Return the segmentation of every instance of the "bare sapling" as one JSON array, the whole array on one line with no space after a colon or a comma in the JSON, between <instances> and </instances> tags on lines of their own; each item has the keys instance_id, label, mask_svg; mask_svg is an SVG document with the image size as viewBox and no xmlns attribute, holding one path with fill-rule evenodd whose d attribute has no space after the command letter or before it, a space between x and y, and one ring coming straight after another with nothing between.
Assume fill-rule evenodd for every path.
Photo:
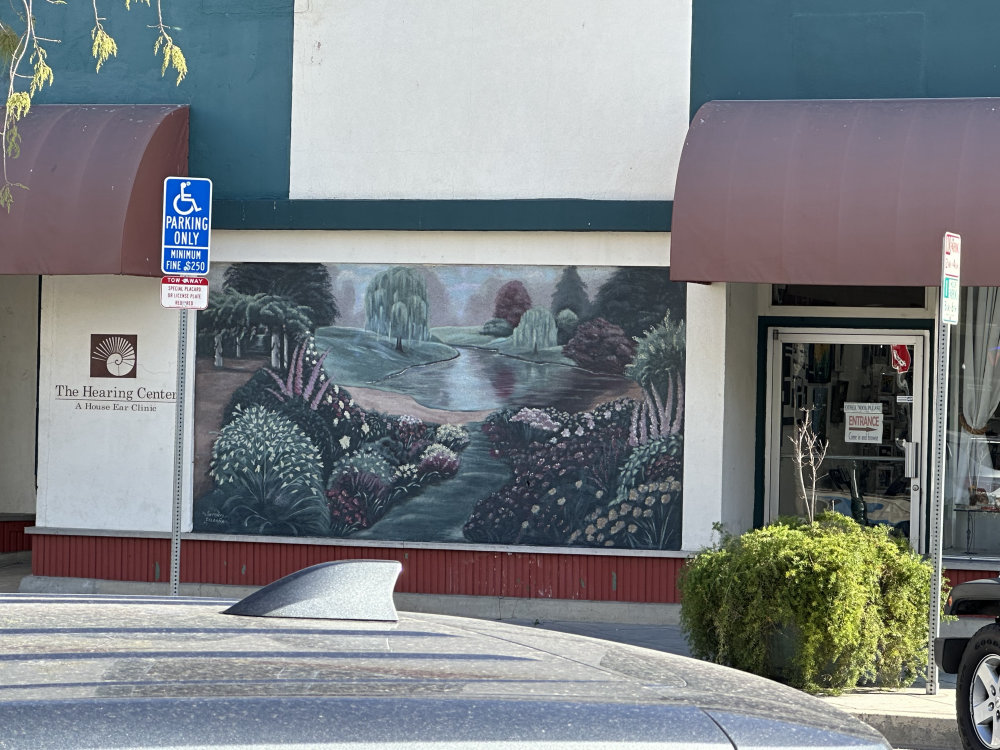
<instances>
[{"instance_id":1,"label":"bare sapling","mask_svg":"<svg viewBox=\"0 0 1000 750\"><path fill-rule=\"evenodd\" d=\"M796 422L794 432L789 438L793 445L793 453L792 457L797 476L797 493L800 501L805 505L808 521L812 524L816 515L816 492L819 468L824 460L830 441L823 441L813 429L812 422L812 409L803 408L804 419Z\"/></svg>"}]
</instances>

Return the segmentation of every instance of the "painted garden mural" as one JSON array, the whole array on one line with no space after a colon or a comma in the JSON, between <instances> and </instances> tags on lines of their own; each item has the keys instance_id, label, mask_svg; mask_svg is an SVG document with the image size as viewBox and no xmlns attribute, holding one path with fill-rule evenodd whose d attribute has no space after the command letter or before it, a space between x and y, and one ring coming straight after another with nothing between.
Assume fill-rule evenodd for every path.
<instances>
[{"instance_id":1,"label":"painted garden mural","mask_svg":"<svg viewBox=\"0 0 1000 750\"><path fill-rule=\"evenodd\" d=\"M199 314L195 415L195 532L405 541L679 550L681 537L684 393L685 286L669 280L669 269L523 266L388 266L305 263L240 263L215 267L209 308Z\"/></svg>"}]
</instances>

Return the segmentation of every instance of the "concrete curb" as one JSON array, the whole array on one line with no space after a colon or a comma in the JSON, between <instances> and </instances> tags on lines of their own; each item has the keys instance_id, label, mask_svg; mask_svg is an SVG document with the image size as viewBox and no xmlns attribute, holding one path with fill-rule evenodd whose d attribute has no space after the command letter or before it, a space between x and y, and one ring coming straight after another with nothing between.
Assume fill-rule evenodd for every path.
<instances>
[{"instance_id":1,"label":"concrete curb","mask_svg":"<svg viewBox=\"0 0 1000 750\"><path fill-rule=\"evenodd\" d=\"M956 696L954 687L941 687L936 695L928 695L923 687L913 687L901 690L885 691L864 689L840 695L821 698L828 704L853 715L883 734L894 748L907 748L911 750L954 750L961 747L957 725L955 704Z\"/></svg>"},{"instance_id":2,"label":"concrete curb","mask_svg":"<svg viewBox=\"0 0 1000 750\"><path fill-rule=\"evenodd\" d=\"M956 720L930 717L918 717L902 714L877 714L861 711L863 712L851 712L854 716L880 732L887 740L893 748L906 748L910 750L955 750L961 746Z\"/></svg>"}]
</instances>

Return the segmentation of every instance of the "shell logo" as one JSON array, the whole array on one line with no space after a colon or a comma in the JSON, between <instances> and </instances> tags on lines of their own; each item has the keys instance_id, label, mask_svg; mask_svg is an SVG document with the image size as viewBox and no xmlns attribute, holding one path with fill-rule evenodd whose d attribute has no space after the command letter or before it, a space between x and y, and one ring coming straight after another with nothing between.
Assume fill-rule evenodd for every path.
<instances>
[{"instance_id":1,"label":"shell logo","mask_svg":"<svg viewBox=\"0 0 1000 750\"><path fill-rule=\"evenodd\" d=\"M90 377L113 378L135 378L137 361L137 336L133 334L91 334L91 354Z\"/></svg>"}]
</instances>

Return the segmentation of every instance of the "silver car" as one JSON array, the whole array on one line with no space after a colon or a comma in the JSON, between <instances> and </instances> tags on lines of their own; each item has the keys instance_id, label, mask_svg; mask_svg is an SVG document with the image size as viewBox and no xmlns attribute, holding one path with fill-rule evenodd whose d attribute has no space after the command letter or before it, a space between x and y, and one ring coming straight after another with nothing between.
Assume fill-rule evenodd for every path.
<instances>
[{"instance_id":1,"label":"silver car","mask_svg":"<svg viewBox=\"0 0 1000 750\"><path fill-rule=\"evenodd\" d=\"M245 747L294 748L621 748L890 748L882 737L865 724L801 692L749 674L679 656L572 635L472 619L422 614L397 614L390 599L399 563L369 561L315 565L268 586L238 603L194 598L12 594L0 595L0 748Z\"/></svg>"}]
</instances>

